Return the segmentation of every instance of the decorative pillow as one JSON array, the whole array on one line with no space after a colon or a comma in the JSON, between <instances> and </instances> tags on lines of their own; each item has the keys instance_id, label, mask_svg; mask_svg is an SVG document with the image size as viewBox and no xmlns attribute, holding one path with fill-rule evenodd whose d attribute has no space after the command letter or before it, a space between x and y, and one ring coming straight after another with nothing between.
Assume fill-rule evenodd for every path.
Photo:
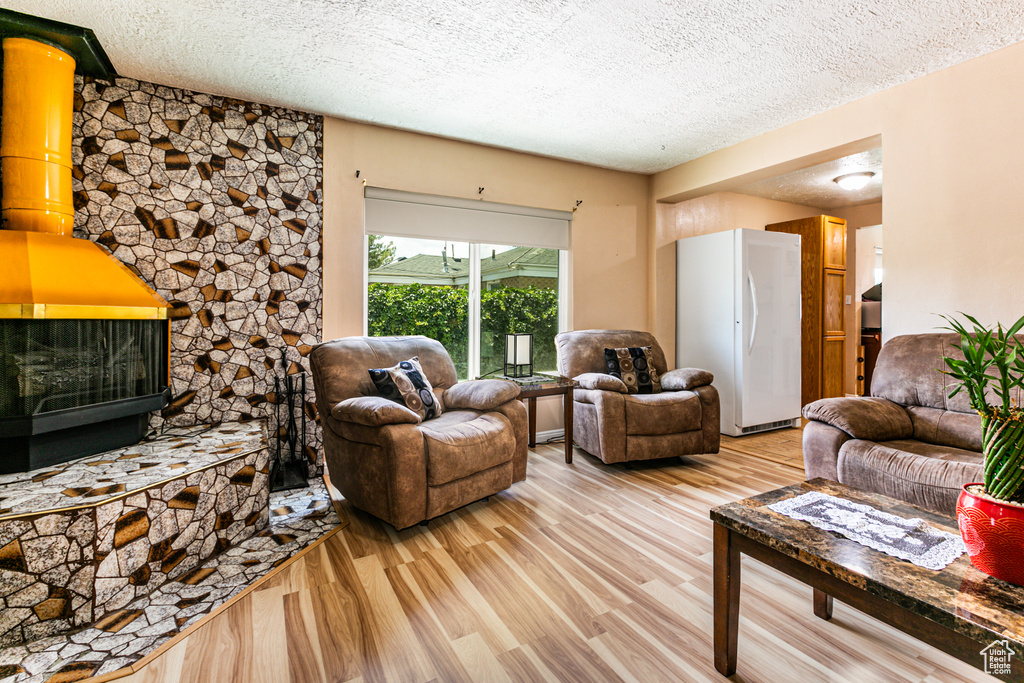
<instances>
[{"instance_id":1,"label":"decorative pillow","mask_svg":"<svg viewBox=\"0 0 1024 683\"><path fill-rule=\"evenodd\" d=\"M628 393L633 394L639 393L644 394L657 393L661 392L660 378L656 370L649 362L649 358L652 352L652 346L639 347L619 348L612 349L608 348L604 350L608 374L621 380L626 386Z\"/></svg>"},{"instance_id":2,"label":"decorative pillow","mask_svg":"<svg viewBox=\"0 0 1024 683\"><path fill-rule=\"evenodd\" d=\"M442 407L433 392L432 387L424 374L417 356L386 369L372 369L368 371L373 382L382 396L405 406L419 415L421 419L426 420L439 416L442 412Z\"/></svg>"}]
</instances>

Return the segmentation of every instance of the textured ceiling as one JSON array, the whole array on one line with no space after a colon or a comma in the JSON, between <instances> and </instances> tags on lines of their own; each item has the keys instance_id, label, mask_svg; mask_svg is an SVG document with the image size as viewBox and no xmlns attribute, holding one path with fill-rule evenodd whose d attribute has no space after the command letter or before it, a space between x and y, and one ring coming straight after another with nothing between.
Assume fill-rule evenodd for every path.
<instances>
[{"instance_id":1,"label":"textured ceiling","mask_svg":"<svg viewBox=\"0 0 1024 683\"><path fill-rule=\"evenodd\" d=\"M636 172L658 171L869 94L1024 39L1024 4L1017 0L721 0L435 0L0 0L2 7L93 28L120 74L161 83Z\"/></svg>"},{"instance_id":2,"label":"textured ceiling","mask_svg":"<svg viewBox=\"0 0 1024 683\"><path fill-rule=\"evenodd\" d=\"M827 210L881 201L883 180L882 173L882 148L877 148L746 185L734 190L735 192ZM833 181L838 176L858 172L871 172L875 174L864 188L853 191L844 190Z\"/></svg>"}]
</instances>

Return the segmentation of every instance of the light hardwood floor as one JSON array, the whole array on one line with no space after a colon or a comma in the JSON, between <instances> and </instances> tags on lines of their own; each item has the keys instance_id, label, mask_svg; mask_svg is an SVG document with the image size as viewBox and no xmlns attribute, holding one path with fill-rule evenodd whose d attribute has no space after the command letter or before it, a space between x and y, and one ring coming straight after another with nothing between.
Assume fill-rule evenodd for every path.
<instances>
[{"instance_id":1,"label":"light hardwood floor","mask_svg":"<svg viewBox=\"0 0 1024 683\"><path fill-rule=\"evenodd\" d=\"M722 681L712 665L711 554L709 507L803 480L799 462L799 429L731 440L720 454L650 462L633 466L606 466L577 449L573 465L564 464L562 446L542 446L531 453L528 479L509 490L422 526L400 532L358 511L350 510L352 523L125 681L142 682L499 681ZM970 667L837 602L831 623L813 617L810 589L745 557L738 670L732 681L776 683L784 681L908 681L930 683L991 679ZM770 461L749 452L770 453Z\"/></svg>"}]
</instances>

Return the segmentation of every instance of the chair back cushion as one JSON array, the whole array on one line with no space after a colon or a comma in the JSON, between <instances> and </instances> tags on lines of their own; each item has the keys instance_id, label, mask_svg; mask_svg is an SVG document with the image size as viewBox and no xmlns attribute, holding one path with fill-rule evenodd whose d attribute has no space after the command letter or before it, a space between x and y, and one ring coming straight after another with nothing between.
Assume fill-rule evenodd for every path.
<instances>
[{"instance_id":1,"label":"chair back cushion","mask_svg":"<svg viewBox=\"0 0 1024 683\"><path fill-rule=\"evenodd\" d=\"M309 357L319 400L324 402L320 409L329 411L336 404L346 399L358 396L380 395L368 371L377 368L388 368L413 357L418 357L424 374L437 396L458 381L454 364L444 347L437 341L421 336L398 336L394 337L347 337L315 345Z\"/></svg>"},{"instance_id":2,"label":"chair back cushion","mask_svg":"<svg viewBox=\"0 0 1024 683\"><path fill-rule=\"evenodd\" d=\"M981 451L981 417L972 410L966 391L961 390L956 396L948 397L957 381L940 371L947 368L943 360L945 356L962 359L963 355L956 346L960 343L960 336L953 332L897 336L886 342L879 355L871 381L871 394L905 406L912 419L914 438L927 443L969 450ZM998 406L999 402L990 385L987 397L989 404ZM1021 405L1021 389L1014 389L1013 398L1017 405ZM1024 335L1018 335L1018 340L1024 342Z\"/></svg>"},{"instance_id":3,"label":"chair back cushion","mask_svg":"<svg viewBox=\"0 0 1024 683\"><path fill-rule=\"evenodd\" d=\"M560 333L554 338L558 356L557 360L559 373L570 378L586 373L608 373L608 368L605 356L605 349L640 347L650 346L652 350L647 360L660 376L668 370L664 352L653 335L647 332L624 330L602 330L596 329Z\"/></svg>"},{"instance_id":4,"label":"chair back cushion","mask_svg":"<svg viewBox=\"0 0 1024 683\"><path fill-rule=\"evenodd\" d=\"M886 342L879 354L871 380L871 395L887 399L904 406L919 406L963 413L973 413L967 393L963 390L950 399L949 394L955 386L955 380L941 371L947 369L943 356L962 359L963 355L956 347L961 339L956 333L930 333L898 336ZM997 400L990 387L988 401L994 405ZM1019 389L1014 391L1014 398L1020 406L1021 397ZM1024 336L1018 335L1018 339L1024 340Z\"/></svg>"}]
</instances>

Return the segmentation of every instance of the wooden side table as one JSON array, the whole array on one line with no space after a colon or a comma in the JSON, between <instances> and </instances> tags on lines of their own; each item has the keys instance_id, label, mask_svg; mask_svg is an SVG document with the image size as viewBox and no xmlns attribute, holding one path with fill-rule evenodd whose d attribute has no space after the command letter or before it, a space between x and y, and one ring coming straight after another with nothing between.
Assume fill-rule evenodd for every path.
<instances>
[{"instance_id":1,"label":"wooden side table","mask_svg":"<svg viewBox=\"0 0 1024 683\"><path fill-rule=\"evenodd\" d=\"M565 463L571 463L573 452L573 404L572 389L577 385L573 380L558 376L551 376L549 381L529 381L525 378L518 380L514 378L508 378L520 386L521 390L519 398L527 404L529 420L529 448L536 448L536 399L543 396L562 395L563 403L565 430Z\"/></svg>"}]
</instances>

